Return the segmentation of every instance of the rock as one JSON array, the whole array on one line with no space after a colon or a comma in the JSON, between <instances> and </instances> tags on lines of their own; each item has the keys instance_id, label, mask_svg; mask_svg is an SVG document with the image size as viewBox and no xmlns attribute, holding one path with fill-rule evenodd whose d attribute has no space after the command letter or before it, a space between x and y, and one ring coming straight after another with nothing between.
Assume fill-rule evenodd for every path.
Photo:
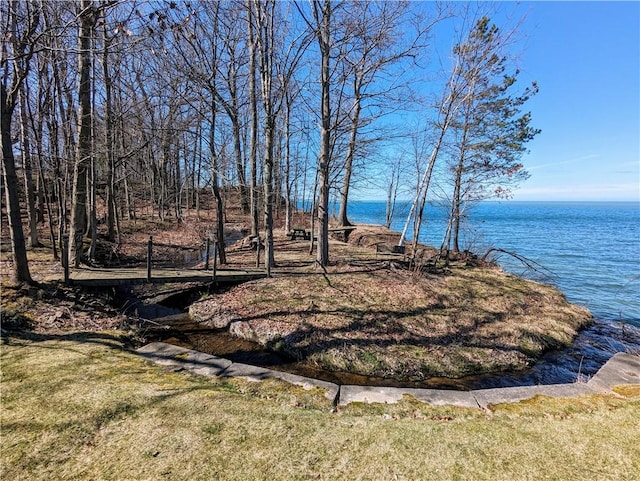
<instances>
[{"instance_id":1,"label":"rock","mask_svg":"<svg viewBox=\"0 0 640 481\"><path fill-rule=\"evenodd\" d=\"M243 321L237 321L231 323L229 328L229 332L234 335L247 340L259 343L264 340L260 339L260 337L249 322ZM266 342L263 343L266 344Z\"/></svg>"},{"instance_id":2,"label":"rock","mask_svg":"<svg viewBox=\"0 0 640 481\"><path fill-rule=\"evenodd\" d=\"M286 344L294 344L293 336L298 326L287 322L265 319L255 319L250 321L242 321L236 320L232 322L229 327L229 332L238 337L267 346L282 342Z\"/></svg>"},{"instance_id":3,"label":"rock","mask_svg":"<svg viewBox=\"0 0 640 481\"><path fill-rule=\"evenodd\" d=\"M207 300L195 302L189 308L189 315L195 322L216 328L227 328L237 317L232 310L218 304L218 302L214 299L207 299Z\"/></svg>"}]
</instances>

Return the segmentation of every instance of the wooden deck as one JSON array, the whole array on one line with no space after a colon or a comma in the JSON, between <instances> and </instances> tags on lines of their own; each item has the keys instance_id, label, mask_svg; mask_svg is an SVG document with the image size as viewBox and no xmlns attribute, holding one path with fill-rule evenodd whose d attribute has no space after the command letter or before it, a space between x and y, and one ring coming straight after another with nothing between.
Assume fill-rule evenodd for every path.
<instances>
[{"instance_id":1,"label":"wooden deck","mask_svg":"<svg viewBox=\"0 0 640 481\"><path fill-rule=\"evenodd\" d=\"M147 279L147 268L81 268L70 270L69 280L72 285L101 287L149 283L179 283L196 282L209 283L214 281L212 270L180 269L152 269L151 280ZM244 269L240 270L222 269L217 269L215 282L221 284L236 283L266 277L266 271L258 269Z\"/></svg>"}]
</instances>

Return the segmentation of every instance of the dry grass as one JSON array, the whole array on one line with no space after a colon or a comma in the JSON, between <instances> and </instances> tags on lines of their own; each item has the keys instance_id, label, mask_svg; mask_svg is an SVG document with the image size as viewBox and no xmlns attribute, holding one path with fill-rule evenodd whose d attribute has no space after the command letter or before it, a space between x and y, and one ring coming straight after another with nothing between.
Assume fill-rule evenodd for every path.
<instances>
[{"instance_id":1,"label":"dry grass","mask_svg":"<svg viewBox=\"0 0 640 481\"><path fill-rule=\"evenodd\" d=\"M495 407L492 412L421 404L409 398L396 405L353 405L334 414L323 395L277 382L257 383L201 377L183 372L168 372L124 350L118 333L104 332L28 339L4 336L2 345L1 478L16 480L159 480L212 479L223 480L424 480L463 479L486 480L563 479L634 480L640 472L640 396L622 398L594 396L565 400L538 398L523 403Z\"/></svg>"},{"instance_id":2,"label":"dry grass","mask_svg":"<svg viewBox=\"0 0 640 481\"><path fill-rule=\"evenodd\" d=\"M126 318L111 306L106 292L89 292L79 288L65 287L61 284L55 283L44 283L32 286L22 285L14 285L8 282L3 282L0 294L0 315L3 330L23 330L39 332L56 332L67 329L83 329L87 330L116 329L126 324Z\"/></svg>"},{"instance_id":3,"label":"dry grass","mask_svg":"<svg viewBox=\"0 0 640 481\"><path fill-rule=\"evenodd\" d=\"M324 270L315 267L306 251L307 243L278 239L277 259L279 264L274 278L247 283L196 303L190 312L198 319L219 326L230 323L235 334L272 347L323 369L414 381L434 376L458 377L471 374L523 368L529 365L545 351L570 344L579 329L591 322L591 315L584 309L570 305L556 289L509 275L495 268L458 266L436 274L416 274L404 269L394 269L390 257L378 258L372 250L339 243L332 244L333 265Z\"/></svg>"}]
</instances>

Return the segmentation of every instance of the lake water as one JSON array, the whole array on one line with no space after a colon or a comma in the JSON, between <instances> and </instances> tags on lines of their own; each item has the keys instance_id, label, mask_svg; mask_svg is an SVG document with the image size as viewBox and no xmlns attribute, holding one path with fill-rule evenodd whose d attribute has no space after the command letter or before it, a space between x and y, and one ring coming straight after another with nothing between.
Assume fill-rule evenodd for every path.
<instances>
[{"instance_id":1,"label":"lake water","mask_svg":"<svg viewBox=\"0 0 640 481\"><path fill-rule=\"evenodd\" d=\"M502 255L496 260L508 271L555 285L564 293L570 302L588 307L596 319L621 322L640 327L640 203L632 202L527 202L505 201L501 202L482 202L469 211L462 234L461 250L467 248L482 255L490 247L500 248L528 258L543 266L545 275L527 270L522 263L507 255ZM445 208L432 205L427 208L419 242L440 247L446 226L447 213ZM385 202L350 202L349 217L352 222L384 224ZM402 231L410 205L398 204L391 228L397 231ZM410 228L408 238L413 235Z\"/></svg>"}]
</instances>

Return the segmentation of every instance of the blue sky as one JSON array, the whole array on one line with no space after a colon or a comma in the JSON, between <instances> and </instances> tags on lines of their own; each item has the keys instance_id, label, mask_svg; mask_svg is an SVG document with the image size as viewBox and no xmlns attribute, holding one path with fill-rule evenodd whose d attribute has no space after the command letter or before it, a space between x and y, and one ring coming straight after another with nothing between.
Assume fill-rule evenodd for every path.
<instances>
[{"instance_id":1,"label":"blue sky","mask_svg":"<svg viewBox=\"0 0 640 481\"><path fill-rule=\"evenodd\" d=\"M524 15L522 50L519 62L523 80L537 80L541 90L526 107L531 110L534 125L543 132L529 144L530 153L522 159L532 176L514 195L514 200L640 200L640 2L523 2L502 5L511 12Z\"/></svg>"},{"instance_id":2,"label":"blue sky","mask_svg":"<svg viewBox=\"0 0 640 481\"><path fill-rule=\"evenodd\" d=\"M532 112L532 126L543 131L527 145L529 152L521 158L531 177L514 191L513 200L584 201L640 201L640 1L614 2L517 2L505 1L480 6L482 12L493 9L490 18L504 32L518 25L512 48L516 66L521 71L517 82L523 87L536 80L541 90L523 108ZM456 41L453 31L460 26L460 17L444 20L436 26L431 61L426 70L437 70L440 57L445 63ZM364 188L353 197L385 199L385 191ZM442 87L437 83L426 88L440 93ZM452 1L451 6L462 8L466 3ZM433 3L424 3L429 9Z\"/></svg>"}]
</instances>

